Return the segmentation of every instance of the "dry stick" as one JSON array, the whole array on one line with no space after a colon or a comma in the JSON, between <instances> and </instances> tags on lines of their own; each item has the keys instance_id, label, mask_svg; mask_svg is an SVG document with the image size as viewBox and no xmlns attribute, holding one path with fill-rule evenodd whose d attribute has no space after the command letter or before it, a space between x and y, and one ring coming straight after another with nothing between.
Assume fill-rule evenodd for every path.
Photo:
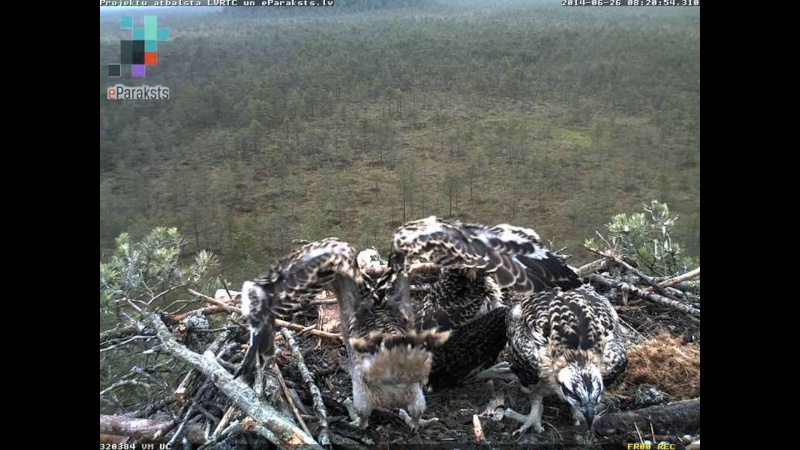
<instances>
[{"instance_id":1,"label":"dry stick","mask_svg":"<svg viewBox=\"0 0 800 450\"><path fill-rule=\"evenodd\" d=\"M235 406L230 406L226 411L220 421L216 428L213 432L209 440L210 441L215 441L228 424L233 416L235 410Z\"/></svg>"},{"instance_id":2,"label":"dry stick","mask_svg":"<svg viewBox=\"0 0 800 450\"><path fill-rule=\"evenodd\" d=\"M609 261L605 258L601 258L580 267L575 270L579 277L582 277L590 273L595 272L602 270L607 267Z\"/></svg>"},{"instance_id":3,"label":"dry stick","mask_svg":"<svg viewBox=\"0 0 800 450\"><path fill-rule=\"evenodd\" d=\"M121 338L133 335L139 332L139 331L134 325L130 324L124 325L118 324L115 328L105 331L99 334L100 343L110 340L114 339Z\"/></svg>"},{"instance_id":4,"label":"dry stick","mask_svg":"<svg viewBox=\"0 0 800 450\"><path fill-rule=\"evenodd\" d=\"M210 379L220 392L232 400L243 412L264 425L269 432L267 438L279 447L295 447L301 445L305 445L318 450L323 449L316 441L268 403L256 398L253 390L240 379L235 379L232 374L219 364L214 354L208 351L200 355L186 348L175 340L168 329L155 313L146 314L146 321L153 326L166 351L190 365Z\"/></svg>"},{"instance_id":5,"label":"dry stick","mask_svg":"<svg viewBox=\"0 0 800 450\"><path fill-rule=\"evenodd\" d=\"M127 386L138 386L143 388L147 390L151 390L151 386L149 384L136 380L122 380L113 384L104 390L100 391L100 397L104 396L107 393L111 391L120 387Z\"/></svg>"},{"instance_id":6,"label":"dry stick","mask_svg":"<svg viewBox=\"0 0 800 450\"><path fill-rule=\"evenodd\" d=\"M176 401L173 396L168 396L157 402L151 404L142 409L138 410L126 415L133 418L149 417L157 411L162 409L170 405Z\"/></svg>"},{"instance_id":7,"label":"dry stick","mask_svg":"<svg viewBox=\"0 0 800 450\"><path fill-rule=\"evenodd\" d=\"M312 329L308 329L300 325L278 319L275 320L276 325L288 328L297 331L303 331L305 330L310 334L328 339L342 341L342 337L338 334L325 332L320 330ZM228 312L241 314L241 309L239 308L230 306L223 302L210 297L190 289L188 291L192 294L198 296L211 303L213 303Z\"/></svg>"},{"instance_id":8,"label":"dry stick","mask_svg":"<svg viewBox=\"0 0 800 450\"><path fill-rule=\"evenodd\" d=\"M175 399L180 403L178 404L183 404L185 400L185 396L188 384L190 383L193 377L194 370L190 370L183 379L176 390L174 392Z\"/></svg>"},{"instance_id":9,"label":"dry stick","mask_svg":"<svg viewBox=\"0 0 800 450\"><path fill-rule=\"evenodd\" d=\"M142 376L159 385L166 389L169 389L169 384L162 378L157 378L140 367L139 366L135 366L131 368L131 372L135 373Z\"/></svg>"},{"instance_id":10,"label":"dry stick","mask_svg":"<svg viewBox=\"0 0 800 450\"><path fill-rule=\"evenodd\" d=\"M177 429L170 440L168 441L168 445L171 447L174 443L183 430L189 419L190 419L196 405L192 404L188 408L183 420L179 424Z\"/></svg>"},{"instance_id":11,"label":"dry stick","mask_svg":"<svg viewBox=\"0 0 800 450\"><path fill-rule=\"evenodd\" d=\"M235 421L225 428L223 429L219 428L212 435L203 445L199 447L199 450L202 450L210 448L215 448L214 446L221 440L226 436L233 433L240 433L245 432L238 421Z\"/></svg>"},{"instance_id":12,"label":"dry stick","mask_svg":"<svg viewBox=\"0 0 800 450\"><path fill-rule=\"evenodd\" d=\"M227 285L224 280L225 279L220 278L220 279L227 294L229 299L233 300L233 296L232 296L230 291L227 286Z\"/></svg>"},{"instance_id":13,"label":"dry stick","mask_svg":"<svg viewBox=\"0 0 800 450\"><path fill-rule=\"evenodd\" d=\"M99 352L104 352L112 350L127 344L136 340L143 339L149 340L154 338L151 336L145 336L137 335L118 343L104 348L100 348Z\"/></svg>"},{"instance_id":14,"label":"dry stick","mask_svg":"<svg viewBox=\"0 0 800 450\"><path fill-rule=\"evenodd\" d=\"M305 363L299 346L288 329L282 329L281 333L291 349L293 357L301 373L303 379L306 383L312 395L314 407L319 417L319 430L318 439L321 444L325 446L330 445L330 439L327 432L328 427L327 414L319 388L317 387L309 370Z\"/></svg>"},{"instance_id":15,"label":"dry stick","mask_svg":"<svg viewBox=\"0 0 800 450\"><path fill-rule=\"evenodd\" d=\"M598 284L610 289L610 288L623 289L624 284L631 294L635 296L661 305L673 308L678 311L699 318L700 316L700 310L684 303L666 298L651 292L647 292L637 287L628 285L624 283L609 279L601 275L596 274L592 274L585 277L592 283Z\"/></svg>"},{"instance_id":16,"label":"dry stick","mask_svg":"<svg viewBox=\"0 0 800 450\"><path fill-rule=\"evenodd\" d=\"M311 431L308 428L296 406L289 392L284 379L280 370L276 362L273 359L273 368L282 390L287 401L299 425L310 435L312 435Z\"/></svg>"},{"instance_id":17,"label":"dry stick","mask_svg":"<svg viewBox=\"0 0 800 450\"><path fill-rule=\"evenodd\" d=\"M148 419L131 418L124 416L106 415L100 414L100 433L114 435L131 437L138 441L145 442L160 442L156 436L158 432L172 426L171 421L163 421ZM200 424L189 424L186 428L186 437L190 444L202 444L206 441Z\"/></svg>"},{"instance_id":18,"label":"dry stick","mask_svg":"<svg viewBox=\"0 0 800 450\"><path fill-rule=\"evenodd\" d=\"M187 388L193 377L196 373L192 368L186 375L174 393L175 399L182 405L184 401ZM224 350L218 350L222 345L222 343L229 337L225 335L221 335L210 344L206 351L214 352L218 352L217 357L220 358Z\"/></svg>"},{"instance_id":19,"label":"dry stick","mask_svg":"<svg viewBox=\"0 0 800 450\"><path fill-rule=\"evenodd\" d=\"M475 435L476 443L480 445L485 442L485 438L481 423L479 418L477 414L474 414L472 419L474 435Z\"/></svg>"},{"instance_id":20,"label":"dry stick","mask_svg":"<svg viewBox=\"0 0 800 450\"><path fill-rule=\"evenodd\" d=\"M651 433L659 434L687 433L692 434L700 428L700 399L696 398L663 405L656 405L637 410L628 411L605 414L597 419L593 425L594 432L601 436L625 435L629 432L632 423L641 439L641 429L651 426Z\"/></svg>"},{"instance_id":21,"label":"dry stick","mask_svg":"<svg viewBox=\"0 0 800 450\"><path fill-rule=\"evenodd\" d=\"M609 252L605 252L584 244L584 246L588 251L613 260L635 274L647 284L657 290L663 295L670 299L677 301L672 294L663 287L652 281L652 279L639 270L630 265L617 255Z\"/></svg>"},{"instance_id":22,"label":"dry stick","mask_svg":"<svg viewBox=\"0 0 800 450\"><path fill-rule=\"evenodd\" d=\"M177 323L198 312L203 315L210 315L222 312L227 312L225 309L218 305L213 305L179 314L170 316L165 316L164 320L169 324Z\"/></svg>"},{"instance_id":23,"label":"dry stick","mask_svg":"<svg viewBox=\"0 0 800 450\"><path fill-rule=\"evenodd\" d=\"M700 267L686 273L664 281L660 283L661 286L666 287L675 285L700 275Z\"/></svg>"}]
</instances>

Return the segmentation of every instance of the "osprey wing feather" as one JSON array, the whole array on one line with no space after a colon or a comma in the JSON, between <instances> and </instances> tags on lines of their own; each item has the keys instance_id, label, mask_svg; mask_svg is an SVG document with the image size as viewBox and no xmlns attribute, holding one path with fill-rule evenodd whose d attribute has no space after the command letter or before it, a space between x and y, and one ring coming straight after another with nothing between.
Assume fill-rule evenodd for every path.
<instances>
[{"instance_id":1,"label":"osprey wing feather","mask_svg":"<svg viewBox=\"0 0 800 450\"><path fill-rule=\"evenodd\" d=\"M576 287L581 284L577 274L564 264L544 246L539 237L533 230L506 224L489 227L477 224L444 221L432 216L427 218L406 223L394 236L392 251L404 254L406 258L432 262L450 269L468 269L494 275L500 288L506 288L521 293L529 293L548 287L557 286L567 289Z\"/></svg>"},{"instance_id":2,"label":"osprey wing feather","mask_svg":"<svg viewBox=\"0 0 800 450\"><path fill-rule=\"evenodd\" d=\"M418 307L418 325L424 329L454 330L450 340L434 352L434 361L431 373L431 385L453 384L485 368L495 360L506 343L504 312L486 313L499 308L504 308L502 288L521 293L529 293L552 287L574 288L581 285L577 275L546 248L533 230L507 224L493 226L444 220L432 216L407 223L394 235L391 258L434 263L440 270L439 276Z\"/></svg>"},{"instance_id":3,"label":"osprey wing feather","mask_svg":"<svg viewBox=\"0 0 800 450\"><path fill-rule=\"evenodd\" d=\"M307 244L274 264L261 276L243 285L242 309L251 331L250 345L239 373L252 383L260 360L264 361L274 355L273 333L276 314L286 314L297 308L299 296L330 288L336 292L340 309L343 336L348 355L347 369L351 376L353 387L353 399L346 403L354 426L365 427L374 407L407 407L409 412L401 412L409 426L416 427L430 422L420 418L426 406L422 388L427 382L432 357L430 350L445 341L448 333L418 332L415 327L403 265L392 264L385 270L365 253L361 258L369 267L359 268L357 253L350 245L335 238Z\"/></svg>"},{"instance_id":4,"label":"osprey wing feather","mask_svg":"<svg viewBox=\"0 0 800 450\"><path fill-rule=\"evenodd\" d=\"M276 314L286 315L299 307L298 298L302 295L318 292L333 285L341 290L352 290L362 283L361 274L357 267L355 250L348 244L335 238L330 238L307 244L281 259L255 280L244 283L242 291L242 312L250 328L250 347L237 374L242 374L247 381L253 381L259 357L262 361L274 356L273 332ZM345 296L352 297L356 293L344 292Z\"/></svg>"}]
</instances>

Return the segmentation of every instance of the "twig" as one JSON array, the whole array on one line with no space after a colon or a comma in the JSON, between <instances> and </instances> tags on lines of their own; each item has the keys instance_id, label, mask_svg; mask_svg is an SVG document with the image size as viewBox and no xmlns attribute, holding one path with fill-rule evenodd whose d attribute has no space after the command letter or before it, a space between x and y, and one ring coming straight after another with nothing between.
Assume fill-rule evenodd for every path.
<instances>
[{"instance_id":1,"label":"twig","mask_svg":"<svg viewBox=\"0 0 800 450\"><path fill-rule=\"evenodd\" d=\"M100 391L100 397L115 389L126 386L134 386L141 387L147 390L151 390L151 386L149 384L136 380L122 380L113 384L104 390Z\"/></svg>"},{"instance_id":2,"label":"twig","mask_svg":"<svg viewBox=\"0 0 800 450\"><path fill-rule=\"evenodd\" d=\"M673 308L683 313L700 318L700 310L691 306L678 301L669 299L651 292L647 292L634 286L626 285L630 293L635 296L661 305ZM624 283L609 279L601 275L595 274L591 274L586 277L591 283L599 284L607 288L615 288L621 290Z\"/></svg>"},{"instance_id":3,"label":"twig","mask_svg":"<svg viewBox=\"0 0 800 450\"><path fill-rule=\"evenodd\" d=\"M222 278L220 278L221 283L222 283L225 290L227 294L229 299L233 300L233 296L227 286L224 279Z\"/></svg>"},{"instance_id":4,"label":"twig","mask_svg":"<svg viewBox=\"0 0 800 450\"><path fill-rule=\"evenodd\" d=\"M672 294L663 287L652 281L651 278L639 270L630 265L617 255L609 252L604 252L600 250L584 244L584 246L588 251L613 260L635 274L647 284L657 290L663 295L673 300L677 300Z\"/></svg>"},{"instance_id":5,"label":"twig","mask_svg":"<svg viewBox=\"0 0 800 450\"><path fill-rule=\"evenodd\" d=\"M152 404L142 409L125 415L132 418L137 418L146 417L150 416L157 411L162 409L170 405L176 401L174 396L168 396L159 401Z\"/></svg>"},{"instance_id":6,"label":"twig","mask_svg":"<svg viewBox=\"0 0 800 450\"><path fill-rule=\"evenodd\" d=\"M137 335L119 343L112 345L108 347L102 348L100 349L100 353L112 350L136 340L143 339L149 340L154 338L154 336L141 336Z\"/></svg>"},{"instance_id":7,"label":"twig","mask_svg":"<svg viewBox=\"0 0 800 450\"><path fill-rule=\"evenodd\" d=\"M479 418L477 414L474 414L472 418L473 428L474 433L477 444L481 445L485 442L485 438L481 423Z\"/></svg>"},{"instance_id":8,"label":"twig","mask_svg":"<svg viewBox=\"0 0 800 450\"><path fill-rule=\"evenodd\" d=\"M199 412L208 419L214 423L220 422L218 421L221 420L217 417L201 404L199 403L195 403L195 405L194 405Z\"/></svg>"},{"instance_id":9,"label":"twig","mask_svg":"<svg viewBox=\"0 0 800 450\"><path fill-rule=\"evenodd\" d=\"M218 437L229 423L231 418L232 418L235 411L235 406L229 406L222 418L209 439L209 441L216 441Z\"/></svg>"},{"instance_id":10,"label":"twig","mask_svg":"<svg viewBox=\"0 0 800 450\"><path fill-rule=\"evenodd\" d=\"M579 267L575 271L580 278L590 273L599 271L604 269L608 265L608 261L606 258L602 258Z\"/></svg>"},{"instance_id":11,"label":"twig","mask_svg":"<svg viewBox=\"0 0 800 450\"><path fill-rule=\"evenodd\" d=\"M299 425L310 435L312 435L311 431L310 431L302 418L300 413L297 408L289 392L279 367L273 358L273 368L282 390L287 401Z\"/></svg>"},{"instance_id":12,"label":"twig","mask_svg":"<svg viewBox=\"0 0 800 450\"><path fill-rule=\"evenodd\" d=\"M219 305L213 305L175 315L168 315L164 317L165 323L171 324L179 322L193 315L200 314L205 315L209 315L216 314L222 312L230 312Z\"/></svg>"},{"instance_id":13,"label":"twig","mask_svg":"<svg viewBox=\"0 0 800 450\"><path fill-rule=\"evenodd\" d=\"M652 442L657 442L655 437L655 433L654 429L653 424L654 423L650 422L650 428L651 432Z\"/></svg>"},{"instance_id":14,"label":"twig","mask_svg":"<svg viewBox=\"0 0 800 450\"><path fill-rule=\"evenodd\" d=\"M140 331L133 325L129 324L125 325L119 324L114 328L100 333L99 337L100 343L101 343L115 339L126 337L135 334Z\"/></svg>"},{"instance_id":15,"label":"twig","mask_svg":"<svg viewBox=\"0 0 800 450\"><path fill-rule=\"evenodd\" d=\"M638 423L634 422L635 430L638 435L639 439L639 442L642 443L644 442L642 437L641 432L638 427Z\"/></svg>"},{"instance_id":16,"label":"twig","mask_svg":"<svg viewBox=\"0 0 800 450\"><path fill-rule=\"evenodd\" d=\"M312 396L314 407L319 417L319 430L318 439L321 445L325 446L330 445L330 440L327 429L328 429L327 412L325 408L321 393L319 389L314 382L313 378L308 368L305 363L299 346L288 329L280 330L285 340L289 344L295 363L296 363L304 381L307 384Z\"/></svg>"},{"instance_id":17,"label":"twig","mask_svg":"<svg viewBox=\"0 0 800 450\"><path fill-rule=\"evenodd\" d=\"M148 372L139 366L135 366L131 368L131 372L135 373L142 376L159 385L168 390L170 386L169 383L162 378L158 378Z\"/></svg>"},{"instance_id":18,"label":"twig","mask_svg":"<svg viewBox=\"0 0 800 450\"><path fill-rule=\"evenodd\" d=\"M151 298L151 299L145 304L149 306L155 301L167 294L173 291L182 287L186 286L186 284L183 284L179 285L173 286L158 294Z\"/></svg>"},{"instance_id":19,"label":"twig","mask_svg":"<svg viewBox=\"0 0 800 450\"><path fill-rule=\"evenodd\" d=\"M240 433L244 431L239 421L233 421L230 425L223 429L223 427L219 426L205 444L201 445L198 450L203 450L209 448L215 448L216 444L227 435L237 432ZM224 423L221 420L220 424Z\"/></svg>"},{"instance_id":20,"label":"twig","mask_svg":"<svg viewBox=\"0 0 800 450\"><path fill-rule=\"evenodd\" d=\"M226 311L233 313L241 314L242 313L240 308L234 307L227 304L226 303L203 294L196 291L192 289L188 289L188 292L218 306L219 306Z\"/></svg>"},{"instance_id":21,"label":"twig","mask_svg":"<svg viewBox=\"0 0 800 450\"><path fill-rule=\"evenodd\" d=\"M188 408L183 420L179 424L177 429L170 440L168 442L169 448L174 444L176 440L183 430L194 409L195 405L193 404Z\"/></svg>"},{"instance_id":22,"label":"twig","mask_svg":"<svg viewBox=\"0 0 800 450\"><path fill-rule=\"evenodd\" d=\"M671 286L678 284L682 282L698 276L700 275L700 267L686 273L664 281L659 284L664 287Z\"/></svg>"},{"instance_id":23,"label":"twig","mask_svg":"<svg viewBox=\"0 0 800 450\"><path fill-rule=\"evenodd\" d=\"M175 398L178 402L181 406L185 400L185 396L188 384L190 383L195 372L192 368L186 375L183 379L174 393Z\"/></svg>"},{"instance_id":24,"label":"twig","mask_svg":"<svg viewBox=\"0 0 800 450\"><path fill-rule=\"evenodd\" d=\"M230 399L246 414L263 424L265 428L269 430L271 441L280 448L302 446L322 450L321 446L310 436L287 419L270 404L255 397L253 390L240 379L236 379L218 363L214 354L210 352L206 352L202 355L193 352L177 342L173 337L158 315L151 313L146 315L146 321L153 326L166 351L188 364L212 381L219 391Z\"/></svg>"}]
</instances>

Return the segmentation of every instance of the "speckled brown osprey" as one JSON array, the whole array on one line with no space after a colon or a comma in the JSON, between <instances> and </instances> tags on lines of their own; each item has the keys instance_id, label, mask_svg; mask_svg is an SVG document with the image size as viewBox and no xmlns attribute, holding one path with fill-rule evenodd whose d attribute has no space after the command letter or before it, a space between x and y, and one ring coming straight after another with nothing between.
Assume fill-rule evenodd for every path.
<instances>
[{"instance_id":1,"label":"speckled brown osprey","mask_svg":"<svg viewBox=\"0 0 800 450\"><path fill-rule=\"evenodd\" d=\"M434 358L430 376L430 383L433 388L456 384L493 364L506 344L506 308L503 302L503 290L521 293L530 293L554 287L569 289L581 285L577 275L547 249L533 230L506 224L489 227L484 225L445 220L433 216L407 223L394 235L391 258L401 256L411 262L434 262L434 280L429 291L416 303L418 328L452 332L450 338L444 345L434 350Z\"/></svg>"},{"instance_id":2,"label":"speckled brown osprey","mask_svg":"<svg viewBox=\"0 0 800 450\"><path fill-rule=\"evenodd\" d=\"M532 427L536 432L544 431L541 422L543 396L554 394L569 403L576 426L584 419L590 427L604 387L615 380L627 367L627 356L625 348L619 338L619 319L608 299L594 291L590 285L584 285L576 289L565 291L558 289L549 290L526 297L509 311L507 332L512 360L511 371L518 376L522 389L529 391L532 404L530 413L526 416L507 409L505 415L524 424L513 434L519 434Z\"/></svg>"},{"instance_id":3,"label":"speckled brown osprey","mask_svg":"<svg viewBox=\"0 0 800 450\"><path fill-rule=\"evenodd\" d=\"M357 264L355 251L350 245L335 238L307 244L272 266L264 275L251 282L246 282L243 287L242 308L251 330L251 345L239 371L249 382L253 381L259 358L264 361L274 355L273 339L275 314L289 311L297 307L295 300L299 295L330 289L335 291L339 301L343 335L348 355L347 370L352 378L353 398L345 402L354 426L365 427L374 408L401 408L401 415L410 427L415 428L427 424L421 417L425 409L424 387L427 383L432 360L431 350L446 340L449 333L439 333L436 329L421 331L416 330L403 264L391 261L386 271L369 270L362 272Z\"/></svg>"}]
</instances>

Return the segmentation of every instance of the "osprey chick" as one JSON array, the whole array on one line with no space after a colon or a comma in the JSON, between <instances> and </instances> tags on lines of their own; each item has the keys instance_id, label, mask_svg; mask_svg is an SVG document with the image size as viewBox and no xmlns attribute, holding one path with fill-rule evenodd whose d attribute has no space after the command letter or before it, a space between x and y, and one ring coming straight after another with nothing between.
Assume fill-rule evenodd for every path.
<instances>
[{"instance_id":1,"label":"osprey chick","mask_svg":"<svg viewBox=\"0 0 800 450\"><path fill-rule=\"evenodd\" d=\"M591 427L595 411L605 386L611 383L623 372L627 365L627 356L625 348L619 338L619 319L608 299L594 291L590 285L584 285L579 288L567 291L556 289L538 293L526 298L510 309L507 319L507 333L512 361L511 371L518 376L522 388L529 392L532 405L530 413L526 416L508 409L505 415L524 424L514 434L520 434L531 427L537 432L544 431L541 422L543 396L554 393L570 405L576 426L583 420Z\"/></svg>"},{"instance_id":2,"label":"osprey chick","mask_svg":"<svg viewBox=\"0 0 800 450\"><path fill-rule=\"evenodd\" d=\"M239 371L249 383L253 381L259 359L266 360L274 355L273 333L275 316L297 308L296 297L329 288L336 292L340 309L343 336L348 355L347 369L352 378L353 399L345 402L354 426L364 428L374 407L407 407L408 413L401 410L401 414L411 428L415 428L429 422L421 419L426 404L421 388L427 383L432 357L430 350L445 341L448 334L435 331L418 332L414 326L413 312L408 301L408 285L401 265L390 265L388 269L371 267L360 270L355 251L350 245L334 237L305 245L273 265L266 273L252 282L246 282L243 287L242 310L251 330L250 346Z\"/></svg>"},{"instance_id":3,"label":"osprey chick","mask_svg":"<svg viewBox=\"0 0 800 450\"><path fill-rule=\"evenodd\" d=\"M546 248L533 230L506 224L489 227L484 225L444 220L432 216L427 218L406 223L393 237L392 258L400 256L410 261L434 263L440 273L417 307L417 325L422 329L452 330L453 334L443 346L435 350L430 382L433 387L455 384L487 367L494 362L506 344L506 309L502 299L504 289L520 293L529 293L556 286L568 289L581 285L577 275Z\"/></svg>"}]
</instances>

